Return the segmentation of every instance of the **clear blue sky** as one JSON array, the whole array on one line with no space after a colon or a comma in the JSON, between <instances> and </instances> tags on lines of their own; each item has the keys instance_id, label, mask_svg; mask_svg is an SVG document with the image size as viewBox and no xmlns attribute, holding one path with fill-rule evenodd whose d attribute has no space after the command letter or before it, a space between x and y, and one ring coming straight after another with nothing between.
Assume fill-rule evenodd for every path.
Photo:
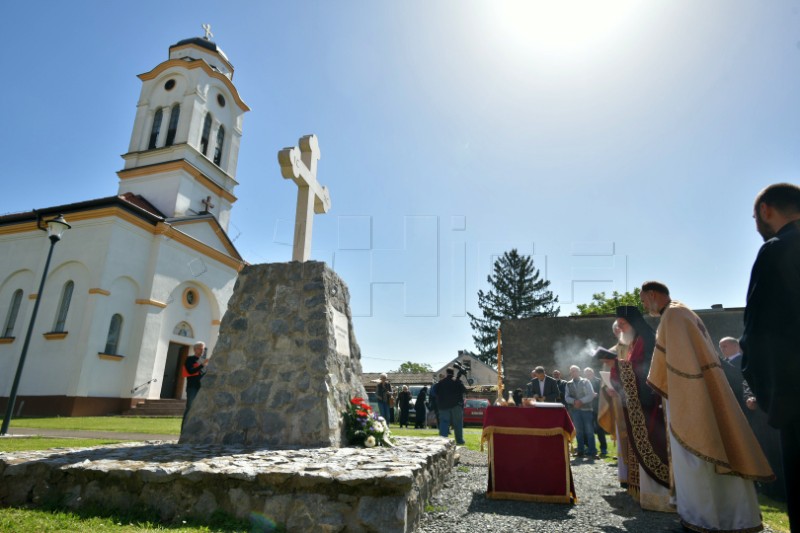
<instances>
[{"instance_id":1,"label":"clear blue sky","mask_svg":"<svg viewBox=\"0 0 800 533\"><path fill-rule=\"evenodd\" d=\"M696 308L743 306L750 267L761 241L751 218L753 197L760 188L776 181L800 182L800 0L522 1L285 2L29 1L4 5L2 99L4 106L2 214L113 195L130 137L141 82L135 77L166 59L170 44L202 34L201 23L211 23L215 40L236 67L234 82L252 111L245 116L230 237L249 263L290 260L296 187L281 177L275 154L308 132L318 134L322 154L318 178L331 190L332 210L314 221L313 258L328 262L350 286L355 327L366 371L393 370L406 359L441 366L462 349L474 349L466 311L476 312L477 290L484 287L494 256L514 247L531 254L561 300L562 316L599 291L630 290L651 277L668 283L675 297Z\"/></svg>"}]
</instances>

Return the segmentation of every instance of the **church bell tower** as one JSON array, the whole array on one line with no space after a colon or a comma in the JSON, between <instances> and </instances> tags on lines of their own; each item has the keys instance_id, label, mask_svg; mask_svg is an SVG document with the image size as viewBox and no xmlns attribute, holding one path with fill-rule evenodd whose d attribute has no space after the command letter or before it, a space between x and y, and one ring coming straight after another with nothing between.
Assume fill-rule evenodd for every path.
<instances>
[{"instance_id":1,"label":"church bell tower","mask_svg":"<svg viewBox=\"0 0 800 533\"><path fill-rule=\"evenodd\" d=\"M119 171L119 194L130 193L142 196L169 218L178 218L212 213L227 232L231 207L236 200L233 191L238 183L235 178L244 114L249 108L241 99L233 82L234 68L222 50L214 43L208 26L204 26L207 36L185 39L169 47L169 58L150 71L139 75L142 86L128 152L122 156L125 162L123 170Z\"/></svg>"}]
</instances>

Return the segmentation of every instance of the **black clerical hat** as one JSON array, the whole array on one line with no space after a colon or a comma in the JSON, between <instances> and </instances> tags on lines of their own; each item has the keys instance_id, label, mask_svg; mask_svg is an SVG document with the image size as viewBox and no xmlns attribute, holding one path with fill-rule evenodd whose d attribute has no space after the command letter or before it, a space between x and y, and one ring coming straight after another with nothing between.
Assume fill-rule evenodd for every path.
<instances>
[{"instance_id":1,"label":"black clerical hat","mask_svg":"<svg viewBox=\"0 0 800 533\"><path fill-rule=\"evenodd\" d=\"M616 308L616 317L624 318L630 322L631 320L642 319L643 317L641 313L637 307L633 306L620 306Z\"/></svg>"}]
</instances>

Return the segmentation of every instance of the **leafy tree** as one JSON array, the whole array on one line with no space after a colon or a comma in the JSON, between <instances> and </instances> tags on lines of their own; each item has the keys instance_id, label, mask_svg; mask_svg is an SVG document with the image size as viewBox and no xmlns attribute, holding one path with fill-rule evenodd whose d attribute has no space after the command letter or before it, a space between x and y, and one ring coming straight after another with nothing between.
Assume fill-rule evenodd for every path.
<instances>
[{"instance_id":1,"label":"leafy tree","mask_svg":"<svg viewBox=\"0 0 800 533\"><path fill-rule=\"evenodd\" d=\"M417 363L410 361L408 361L401 364L398 370L394 372L406 374L411 374L432 373L433 371L429 364L425 363Z\"/></svg>"},{"instance_id":2,"label":"leafy tree","mask_svg":"<svg viewBox=\"0 0 800 533\"><path fill-rule=\"evenodd\" d=\"M520 255L515 248L496 259L493 268L493 273L486 278L492 289L487 293L482 290L478 290L478 305L481 310L481 317L468 313L475 343L478 350L478 358L488 365L496 366L497 358L497 330L502 320L546 316L553 317L559 315L560 307L555 306L559 299L548 289L550 281L541 279L539 270L534 267L532 258Z\"/></svg>"},{"instance_id":3,"label":"leafy tree","mask_svg":"<svg viewBox=\"0 0 800 533\"><path fill-rule=\"evenodd\" d=\"M588 315L614 314L616 307L623 306L633 306L638 307L641 312L645 314L640 298L640 288L636 287L632 292L626 292L621 294L615 290L609 299L604 292L593 294L591 303L585 304L577 304L577 312L571 314L571 316Z\"/></svg>"}]
</instances>

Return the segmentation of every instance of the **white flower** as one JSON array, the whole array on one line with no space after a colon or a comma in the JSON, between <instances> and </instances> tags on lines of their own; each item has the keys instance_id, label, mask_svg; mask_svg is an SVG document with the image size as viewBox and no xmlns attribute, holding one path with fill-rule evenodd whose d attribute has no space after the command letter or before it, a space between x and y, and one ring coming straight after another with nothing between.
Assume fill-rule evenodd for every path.
<instances>
[{"instance_id":1,"label":"white flower","mask_svg":"<svg viewBox=\"0 0 800 533\"><path fill-rule=\"evenodd\" d=\"M380 422L377 421L373 423L373 429L374 431L379 433L384 431L385 428L384 425Z\"/></svg>"},{"instance_id":2,"label":"white flower","mask_svg":"<svg viewBox=\"0 0 800 533\"><path fill-rule=\"evenodd\" d=\"M375 446L376 445L376 441L374 437L370 435L365 441L365 445L367 448L371 448Z\"/></svg>"}]
</instances>

